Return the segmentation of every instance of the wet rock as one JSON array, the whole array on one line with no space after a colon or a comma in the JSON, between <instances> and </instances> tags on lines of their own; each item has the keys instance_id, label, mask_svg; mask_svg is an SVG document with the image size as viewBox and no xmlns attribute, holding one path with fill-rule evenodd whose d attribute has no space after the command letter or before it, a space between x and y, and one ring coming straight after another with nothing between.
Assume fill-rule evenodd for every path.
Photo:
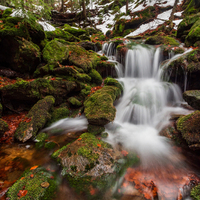
<instances>
[{"instance_id":1,"label":"wet rock","mask_svg":"<svg viewBox=\"0 0 200 200\"><path fill-rule=\"evenodd\" d=\"M183 93L183 97L186 102L195 109L200 110L200 90L188 90L190 91L186 91Z\"/></svg>"},{"instance_id":2,"label":"wet rock","mask_svg":"<svg viewBox=\"0 0 200 200\"><path fill-rule=\"evenodd\" d=\"M94 69L92 69L89 73L90 78L91 76L91 80L92 82L98 84L96 85L101 85L102 81L103 81L101 76L98 71L97 71Z\"/></svg>"},{"instance_id":3,"label":"wet rock","mask_svg":"<svg viewBox=\"0 0 200 200\"><path fill-rule=\"evenodd\" d=\"M50 120L51 116L49 113L49 111L52 107L55 102L55 100L53 96L48 96L41 100L40 100L34 105L26 116L24 120L21 122L16 130L15 134L15 138L19 140L20 141L25 142L31 138L37 135L38 131L42 129L46 123L49 118Z\"/></svg>"},{"instance_id":4,"label":"wet rock","mask_svg":"<svg viewBox=\"0 0 200 200\"><path fill-rule=\"evenodd\" d=\"M96 51L97 47L96 47L95 43L87 41L79 43L80 46L87 50L91 50Z\"/></svg>"},{"instance_id":5,"label":"wet rock","mask_svg":"<svg viewBox=\"0 0 200 200\"><path fill-rule=\"evenodd\" d=\"M108 185L112 185L112 184L115 179L117 174L121 168L121 165L117 161L122 158L122 154L118 151L113 150L110 145L98 139L93 135L89 133L84 133L74 142L64 147L57 151L52 155L61 165L63 169L61 174L66 177L70 185L75 188L79 192L83 192L88 195L88 199L96 199L99 192L103 192L107 189ZM89 192L94 189L94 194Z\"/></svg>"},{"instance_id":6,"label":"wet rock","mask_svg":"<svg viewBox=\"0 0 200 200\"><path fill-rule=\"evenodd\" d=\"M195 49L178 57L174 60L170 62L169 63L168 65L164 65L165 67L164 69L167 75L168 77L169 75L169 81L175 82L180 86L183 91L185 86L186 88L185 89L187 90L200 89L199 77L200 75L200 51L199 49ZM188 80L187 81L187 82L184 81Z\"/></svg>"},{"instance_id":7,"label":"wet rock","mask_svg":"<svg viewBox=\"0 0 200 200\"><path fill-rule=\"evenodd\" d=\"M6 131L9 130L8 125L4 120L0 118L0 139Z\"/></svg>"},{"instance_id":8,"label":"wet rock","mask_svg":"<svg viewBox=\"0 0 200 200\"><path fill-rule=\"evenodd\" d=\"M18 79L16 83L4 86L5 87L0 88L1 93L2 105L12 110L20 111L29 109L39 100L48 95L50 95L54 96L55 100L55 104L57 105L63 102L63 99L66 98L69 93L74 90L77 86L75 82L52 78L46 79L42 78L38 78L38 79L27 81L20 79Z\"/></svg>"},{"instance_id":9,"label":"wet rock","mask_svg":"<svg viewBox=\"0 0 200 200\"><path fill-rule=\"evenodd\" d=\"M40 56L41 58L40 52L40 48L35 44L34 43L23 38L15 38L11 36L7 37L6 37L0 41L0 63L2 67L8 68L8 67L17 72L28 74L32 74L35 70L37 66L40 62Z\"/></svg>"},{"instance_id":10,"label":"wet rock","mask_svg":"<svg viewBox=\"0 0 200 200\"><path fill-rule=\"evenodd\" d=\"M55 175L43 168L39 167L35 169L33 169L27 170L23 173L21 178L16 181L9 189L6 194L8 199L11 200L15 200L19 198L26 199L31 199L38 200L47 199L52 200L50 199L55 199L55 192L57 191L58 185L58 180L56 180Z\"/></svg>"},{"instance_id":11,"label":"wet rock","mask_svg":"<svg viewBox=\"0 0 200 200\"><path fill-rule=\"evenodd\" d=\"M104 86L102 89L98 90L89 97L84 103L85 108L84 113L90 124L102 126L114 120L116 111L115 107L113 106L113 102L120 96L122 91L121 88L120 86L120 88L113 86Z\"/></svg>"},{"instance_id":12,"label":"wet rock","mask_svg":"<svg viewBox=\"0 0 200 200\"><path fill-rule=\"evenodd\" d=\"M102 133L104 130L105 132L105 130L104 126L98 126L89 124L88 127L88 132L94 135L96 135Z\"/></svg>"},{"instance_id":13,"label":"wet rock","mask_svg":"<svg viewBox=\"0 0 200 200\"><path fill-rule=\"evenodd\" d=\"M186 141L190 149L191 148L193 150L199 150L200 145L200 133L199 135L200 129L200 124L199 126L200 118L200 111L196 111L190 114L179 118L177 122L177 130L181 132L182 136Z\"/></svg>"},{"instance_id":14,"label":"wet rock","mask_svg":"<svg viewBox=\"0 0 200 200\"><path fill-rule=\"evenodd\" d=\"M99 61L97 64L96 70L97 70L102 77L102 78L106 78L108 76L112 76L110 77L116 78L117 76L117 74L115 68L115 64L112 62L101 60L103 61Z\"/></svg>"}]
</instances>

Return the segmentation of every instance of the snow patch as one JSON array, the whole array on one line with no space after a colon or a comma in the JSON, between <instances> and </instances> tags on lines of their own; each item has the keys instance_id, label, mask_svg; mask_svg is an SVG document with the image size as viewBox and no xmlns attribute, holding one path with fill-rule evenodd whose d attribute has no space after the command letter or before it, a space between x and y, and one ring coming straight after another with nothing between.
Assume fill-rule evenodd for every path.
<instances>
[{"instance_id":1,"label":"snow patch","mask_svg":"<svg viewBox=\"0 0 200 200\"><path fill-rule=\"evenodd\" d=\"M9 7L4 6L0 5L0 10L5 10L9 8Z\"/></svg>"},{"instance_id":2,"label":"snow patch","mask_svg":"<svg viewBox=\"0 0 200 200\"><path fill-rule=\"evenodd\" d=\"M43 26L44 31L55 31L56 30L55 27L54 27L48 23L47 22L39 21L38 22L39 24Z\"/></svg>"}]
</instances>

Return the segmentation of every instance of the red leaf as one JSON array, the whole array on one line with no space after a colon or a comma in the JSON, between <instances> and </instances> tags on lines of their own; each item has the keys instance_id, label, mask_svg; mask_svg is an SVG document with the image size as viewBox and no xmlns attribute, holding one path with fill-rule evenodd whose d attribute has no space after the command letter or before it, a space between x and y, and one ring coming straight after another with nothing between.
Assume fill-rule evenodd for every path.
<instances>
[{"instance_id":1,"label":"red leaf","mask_svg":"<svg viewBox=\"0 0 200 200\"><path fill-rule=\"evenodd\" d=\"M18 194L17 195L18 197L22 197L26 195L28 191L26 190L20 190Z\"/></svg>"}]
</instances>

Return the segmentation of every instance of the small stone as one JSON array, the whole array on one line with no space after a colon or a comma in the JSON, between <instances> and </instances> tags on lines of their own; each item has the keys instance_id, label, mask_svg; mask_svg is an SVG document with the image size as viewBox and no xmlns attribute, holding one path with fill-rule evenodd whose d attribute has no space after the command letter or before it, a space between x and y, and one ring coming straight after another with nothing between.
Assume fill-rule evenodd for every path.
<instances>
[{"instance_id":1,"label":"small stone","mask_svg":"<svg viewBox=\"0 0 200 200\"><path fill-rule=\"evenodd\" d=\"M50 184L47 182L42 182L41 185L41 187L46 188L48 188Z\"/></svg>"}]
</instances>

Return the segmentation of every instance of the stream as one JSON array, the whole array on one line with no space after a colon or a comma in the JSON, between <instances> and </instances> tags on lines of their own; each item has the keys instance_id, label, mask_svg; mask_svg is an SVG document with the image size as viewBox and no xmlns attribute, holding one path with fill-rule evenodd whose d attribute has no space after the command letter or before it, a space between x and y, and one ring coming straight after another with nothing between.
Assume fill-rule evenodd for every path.
<instances>
[{"instance_id":1,"label":"stream","mask_svg":"<svg viewBox=\"0 0 200 200\"><path fill-rule=\"evenodd\" d=\"M104 140L109 143L114 147L120 144L126 151L136 153L140 159L140 165L135 168L128 167L127 171L116 183L116 190L112 193L117 192L123 194L121 199L128 200L130 195L139 191L148 199L165 199L169 200L184 199L190 200L192 198L188 195L193 185L189 183L196 177L195 172L188 164L182 150L178 148L166 137L159 135L161 130L170 124L171 116L186 115L192 112L182 107L185 103L182 97L182 93L177 84L161 81L164 73L159 65L163 62L162 49L144 45L134 45L128 51L126 57L125 66L116 63L117 80L122 84L124 89L122 97L114 104L117 110L114 122L105 126L108 137ZM6 173L6 179L1 173L0 184L5 180L10 183L18 178L27 166L40 165L51 168L59 172L59 168L51 162L49 150L39 151L35 150L33 142L24 144L4 145L1 146L0 153L1 157L0 166L7 167L2 172ZM84 116L73 119L62 119L45 130L51 130L58 127L64 129L66 133L58 136L52 136L52 138L58 145L57 149L62 142L70 138L67 133L80 131L87 128L88 123ZM67 182L63 180L58 194L57 199L62 200L66 199L71 200L82 200L85 198L78 195L68 186ZM106 42L103 48L103 53L107 55L110 62L116 62L112 42L109 46ZM20 157L20 159L24 159L26 163L22 166L12 162L16 157ZM141 188L145 184L150 186ZM111 197L107 199L116 199Z\"/></svg>"}]
</instances>

